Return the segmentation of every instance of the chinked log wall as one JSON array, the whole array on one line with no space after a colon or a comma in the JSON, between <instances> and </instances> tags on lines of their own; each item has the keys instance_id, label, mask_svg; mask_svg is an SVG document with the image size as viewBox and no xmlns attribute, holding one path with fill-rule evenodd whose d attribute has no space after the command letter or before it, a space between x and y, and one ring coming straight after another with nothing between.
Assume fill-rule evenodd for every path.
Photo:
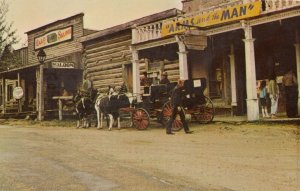
<instances>
[{"instance_id":1,"label":"chinked log wall","mask_svg":"<svg viewBox=\"0 0 300 191\"><path fill-rule=\"evenodd\" d=\"M168 78L171 82L175 82L180 78L179 69L179 60L174 60L170 61L168 60L164 60L160 62L163 62L163 71L168 73ZM140 68L140 74L141 74L146 71L146 66L147 64L145 60L143 59L141 59L139 64Z\"/></svg>"},{"instance_id":2,"label":"chinked log wall","mask_svg":"<svg viewBox=\"0 0 300 191\"><path fill-rule=\"evenodd\" d=\"M166 60L163 61L164 65L164 71L168 73L168 77L171 82L175 82L180 78L179 69L179 60L170 61Z\"/></svg>"},{"instance_id":3,"label":"chinked log wall","mask_svg":"<svg viewBox=\"0 0 300 191\"><path fill-rule=\"evenodd\" d=\"M120 86L124 81L124 65L132 63L132 54L130 50L131 41L131 37L132 37L130 33L126 33L118 36L104 38L101 40L93 41L85 45L85 59L86 74L86 78L93 82L93 86L101 92L106 92L108 85L116 86ZM176 81L179 77L179 61L177 60L172 61L164 60L164 71L168 72L170 81ZM146 63L144 59L140 57L140 75L146 70Z\"/></svg>"},{"instance_id":4,"label":"chinked log wall","mask_svg":"<svg viewBox=\"0 0 300 191\"><path fill-rule=\"evenodd\" d=\"M119 86L123 83L124 79L123 78L124 65L132 62L132 55L130 50L131 40L131 33L127 33L120 35L103 39L92 43L85 46L86 61L85 63L87 79L90 79L93 83L94 87L102 92L106 91L108 85Z\"/></svg>"}]
</instances>

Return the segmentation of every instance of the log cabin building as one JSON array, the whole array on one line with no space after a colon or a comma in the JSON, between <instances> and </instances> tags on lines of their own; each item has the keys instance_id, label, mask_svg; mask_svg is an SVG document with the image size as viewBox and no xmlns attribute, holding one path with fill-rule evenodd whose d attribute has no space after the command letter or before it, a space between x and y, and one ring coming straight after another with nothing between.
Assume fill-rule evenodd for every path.
<instances>
[{"instance_id":1,"label":"log cabin building","mask_svg":"<svg viewBox=\"0 0 300 191\"><path fill-rule=\"evenodd\" d=\"M82 37L80 41L83 45L84 49L83 60L85 67L85 71L84 78L92 82L93 86L101 92L105 92L108 85L120 86L124 81L130 92L135 88L136 80L132 74L134 70L135 59L131 49L132 39L132 28L136 25L144 25L146 24L164 20L170 18L175 17L180 11L176 9L172 9L155 14L109 28L100 31L86 36ZM145 56L140 57L139 62L139 66L141 67L140 74L147 70L148 63L156 60L152 59L148 59L146 53ZM176 69L178 69L178 63L169 61L169 67ZM146 30L153 30L151 27ZM158 31L153 31L153 33L160 32Z\"/></svg>"},{"instance_id":2,"label":"log cabin building","mask_svg":"<svg viewBox=\"0 0 300 191\"><path fill-rule=\"evenodd\" d=\"M165 20L137 26L132 29L132 43L131 47L133 56L133 79L137 80L133 92L140 93L139 82L139 76L143 66L141 59L145 58L156 63L154 67L160 66L159 70L168 71L175 79L180 78L184 79L205 78L207 83L207 90L205 94L210 97L217 108L228 108L234 115L247 115L248 121L259 120L259 105L257 95L257 88L260 80L268 80L271 73L275 71L281 90L281 95L279 101L279 112L285 112L285 96L281 84L282 77L288 68L293 68L298 77L298 84L300 84L300 2L295 0L272 0L268 1L246 0L184 0L181 14ZM297 104L299 109L300 99ZM174 65L178 68L169 67Z\"/></svg>"},{"instance_id":3,"label":"log cabin building","mask_svg":"<svg viewBox=\"0 0 300 191\"><path fill-rule=\"evenodd\" d=\"M53 99L54 96L71 95L76 92L81 84L82 80L83 67L81 62L82 60L82 45L79 41L79 37L93 33L94 31L83 28L83 20L84 14L80 13L45 25L26 32L28 39L28 46L16 51L20 56L23 61L22 66L12 69L8 69L0 73L1 80L1 106L2 114L26 112L38 112L40 120L51 111L58 109L58 100ZM24 95L18 101L13 95L13 90L17 87L21 87ZM46 59L42 65L36 57L41 49L46 53Z\"/></svg>"}]
</instances>

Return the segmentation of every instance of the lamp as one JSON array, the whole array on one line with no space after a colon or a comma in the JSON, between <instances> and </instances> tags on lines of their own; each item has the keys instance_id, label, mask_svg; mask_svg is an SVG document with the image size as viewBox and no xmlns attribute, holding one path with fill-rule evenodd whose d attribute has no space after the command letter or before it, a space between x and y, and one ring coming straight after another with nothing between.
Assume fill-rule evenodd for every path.
<instances>
[{"instance_id":1,"label":"lamp","mask_svg":"<svg viewBox=\"0 0 300 191\"><path fill-rule=\"evenodd\" d=\"M38 59L41 64L45 61L46 58L46 54L42 48L38 53L37 56Z\"/></svg>"}]
</instances>

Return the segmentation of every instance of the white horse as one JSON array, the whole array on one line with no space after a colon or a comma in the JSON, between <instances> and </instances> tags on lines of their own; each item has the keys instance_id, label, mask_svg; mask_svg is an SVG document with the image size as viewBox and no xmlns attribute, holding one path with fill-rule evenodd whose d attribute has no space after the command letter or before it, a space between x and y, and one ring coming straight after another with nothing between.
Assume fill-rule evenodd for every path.
<instances>
[{"instance_id":1,"label":"white horse","mask_svg":"<svg viewBox=\"0 0 300 191\"><path fill-rule=\"evenodd\" d=\"M129 107L132 105L134 98L131 93L122 93L120 94L116 92L114 88L109 86L109 90L107 95L101 95L97 98L95 103L95 107L97 114L97 120L98 122L97 129L99 129L103 128L103 116L106 115L109 117L109 122L108 127L109 125L109 130L111 130L114 123L114 120L117 119L117 126L119 130L121 128L120 123L120 119L119 110L120 108Z\"/></svg>"},{"instance_id":2,"label":"white horse","mask_svg":"<svg viewBox=\"0 0 300 191\"><path fill-rule=\"evenodd\" d=\"M97 115L97 129L102 129L103 127L103 119L104 113L103 109L100 108L101 105L105 104L110 100L111 96L116 94L114 88L110 86L109 87L107 95L104 95L102 94L98 96L95 103L95 107ZM110 129L111 131L112 125L114 121L112 114L108 114L110 121L109 127L109 131Z\"/></svg>"}]
</instances>

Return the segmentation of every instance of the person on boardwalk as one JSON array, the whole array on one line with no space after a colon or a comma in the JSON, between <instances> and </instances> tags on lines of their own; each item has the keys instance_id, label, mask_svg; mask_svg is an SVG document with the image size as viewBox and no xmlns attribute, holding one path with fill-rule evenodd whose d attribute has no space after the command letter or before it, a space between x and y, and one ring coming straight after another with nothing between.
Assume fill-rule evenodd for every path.
<instances>
[{"instance_id":1,"label":"person on boardwalk","mask_svg":"<svg viewBox=\"0 0 300 191\"><path fill-rule=\"evenodd\" d=\"M293 71L293 70L290 69L284 76L282 80L282 84L283 84L285 90L286 102L286 111L288 118L297 117L298 113L297 108L298 99L298 95L297 86L298 86L296 77Z\"/></svg>"},{"instance_id":2,"label":"person on boardwalk","mask_svg":"<svg viewBox=\"0 0 300 191\"><path fill-rule=\"evenodd\" d=\"M184 87L184 80L178 80L177 86L174 88L172 93L171 96L172 113L169 120L167 124L166 133L170 135L171 135L175 134L172 131L172 125L175 119L177 114L181 115L180 116L180 119L183 125L185 133L189 134L194 132L192 131L190 131L187 123L185 119L185 115L182 106L183 97L185 96Z\"/></svg>"},{"instance_id":3,"label":"person on boardwalk","mask_svg":"<svg viewBox=\"0 0 300 191\"><path fill-rule=\"evenodd\" d=\"M268 117L270 117L268 113L267 106L267 94L266 81L264 80L262 81L261 81L259 89L260 90L259 94L261 109L263 118Z\"/></svg>"},{"instance_id":4,"label":"person on boardwalk","mask_svg":"<svg viewBox=\"0 0 300 191\"><path fill-rule=\"evenodd\" d=\"M276 76L274 72L273 75L272 73L269 79L269 85L268 85L270 100L271 98L271 118L276 118L277 111L278 105L279 93L279 89L278 85L276 81Z\"/></svg>"}]
</instances>

